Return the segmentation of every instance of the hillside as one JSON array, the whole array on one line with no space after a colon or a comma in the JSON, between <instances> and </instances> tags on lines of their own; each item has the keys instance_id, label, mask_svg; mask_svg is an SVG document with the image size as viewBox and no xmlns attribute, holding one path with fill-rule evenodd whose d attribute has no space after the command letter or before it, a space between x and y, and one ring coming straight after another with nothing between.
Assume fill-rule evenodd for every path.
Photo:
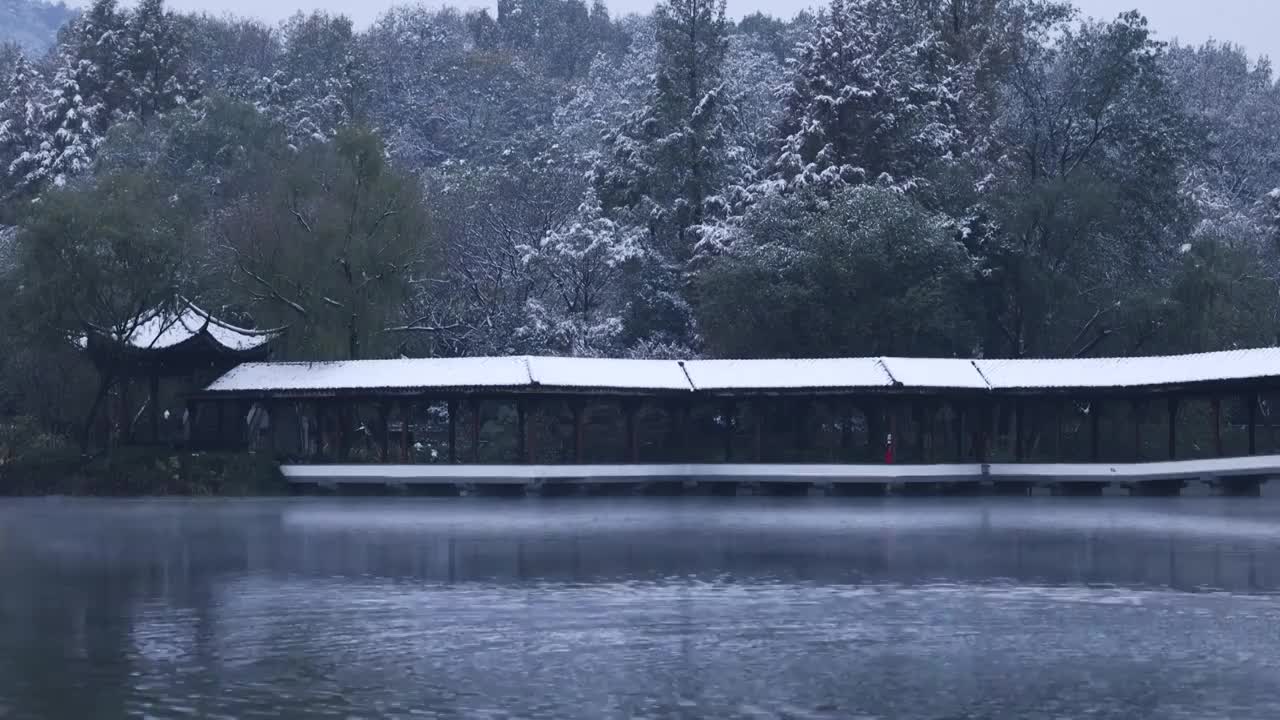
<instances>
[{"instance_id":1,"label":"hillside","mask_svg":"<svg viewBox=\"0 0 1280 720\"><path fill-rule=\"evenodd\" d=\"M48 3L37 0L0 0L0 42L15 42L29 50L41 50L52 44L60 27L69 19L75 16L76 11L61 3Z\"/></svg>"}]
</instances>

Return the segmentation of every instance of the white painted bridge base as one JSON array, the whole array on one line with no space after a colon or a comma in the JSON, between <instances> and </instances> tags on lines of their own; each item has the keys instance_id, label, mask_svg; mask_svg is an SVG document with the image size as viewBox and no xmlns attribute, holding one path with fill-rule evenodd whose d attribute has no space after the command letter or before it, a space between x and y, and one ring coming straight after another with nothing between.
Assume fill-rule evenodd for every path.
<instances>
[{"instance_id":1,"label":"white painted bridge base","mask_svg":"<svg viewBox=\"0 0 1280 720\"><path fill-rule=\"evenodd\" d=\"M853 484L939 484L989 482L1049 484L1133 483L1182 480L1265 479L1280 475L1280 455L1140 463L1041 464L1023 463L908 465L817 464L631 464L559 465L334 464L324 465L291 464L282 466L283 475L290 483L329 486L348 484L421 485L440 484L477 485L630 484L652 482L689 481L704 483L788 483L830 485Z\"/></svg>"}]
</instances>

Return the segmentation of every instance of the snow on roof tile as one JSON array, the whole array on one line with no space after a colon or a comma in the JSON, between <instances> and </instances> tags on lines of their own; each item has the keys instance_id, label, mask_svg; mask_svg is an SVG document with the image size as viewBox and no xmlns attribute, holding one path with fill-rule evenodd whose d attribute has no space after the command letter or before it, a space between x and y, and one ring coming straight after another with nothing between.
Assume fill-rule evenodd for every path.
<instances>
[{"instance_id":1,"label":"snow on roof tile","mask_svg":"<svg viewBox=\"0 0 1280 720\"><path fill-rule=\"evenodd\" d=\"M542 357L437 358L306 363L248 363L235 368L207 388L213 392L231 392L467 388L573 388L599 390L706 391L748 390L847 390L901 388L982 390L1123 388L1180 385L1200 382L1280 377L1280 347L1178 356L1118 358L988 360L905 358L769 359L753 360L695 360L691 361Z\"/></svg>"},{"instance_id":2,"label":"snow on roof tile","mask_svg":"<svg viewBox=\"0 0 1280 720\"><path fill-rule=\"evenodd\" d=\"M670 360L586 358L533 356L527 358L531 378L536 383L543 386L573 388L667 390L690 391L689 383L678 361Z\"/></svg>"},{"instance_id":3,"label":"snow on roof tile","mask_svg":"<svg viewBox=\"0 0 1280 720\"><path fill-rule=\"evenodd\" d=\"M893 386L893 380L877 358L841 358L837 359L768 359L746 360L698 360L685 362L684 367L694 388L698 390L751 390L887 388Z\"/></svg>"},{"instance_id":4,"label":"snow on roof tile","mask_svg":"<svg viewBox=\"0 0 1280 720\"><path fill-rule=\"evenodd\" d=\"M1024 389L1121 388L1187 384L1200 382L1280 377L1280 348L1261 348L1174 356L1111 358L986 360L973 361L993 389Z\"/></svg>"},{"instance_id":5,"label":"snow on roof tile","mask_svg":"<svg viewBox=\"0 0 1280 720\"><path fill-rule=\"evenodd\" d=\"M897 384L907 388L934 389L988 389L987 382L971 360L947 358L892 358L887 357L879 359Z\"/></svg>"},{"instance_id":6,"label":"snow on roof tile","mask_svg":"<svg viewBox=\"0 0 1280 720\"><path fill-rule=\"evenodd\" d=\"M130 346L141 349L162 349L178 345L205 331L218 343L229 350L243 351L262 346L278 335L276 331L259 331L240 328L213 318L210 314L190 303L186 303L180 311L154 310L128 334L127 342Z\"/></svg>"},{"instance_id":7,"label":"snow on roof tile","mask_svg":"<svg viewBox=\"0 0 1280 720\"><path fill-rule=\"evenodd\" d=\"M478 358L389 359L303 363L248 363L240 365L214 382L206 389L216 392L352 390L373 389L404 389L470 387L502 388L527 386L531 384L527 365L524 357L482 357Z\"/></svg>"}]
</instances>

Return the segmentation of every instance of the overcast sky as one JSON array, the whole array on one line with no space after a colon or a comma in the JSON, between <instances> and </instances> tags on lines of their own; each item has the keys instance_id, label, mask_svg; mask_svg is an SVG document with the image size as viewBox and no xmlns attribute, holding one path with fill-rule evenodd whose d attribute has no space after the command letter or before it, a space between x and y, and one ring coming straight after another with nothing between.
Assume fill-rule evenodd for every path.
<instances>
[{"instance_id":1,"label":"overcast sky","mask_svg":"<svg viewBox=\"0 0 1280 720\"><path fill-rule=\"evenodd\" d=\"M1161 39L1169 40L1176 37L1187 43L1199 43L1211 38L1243 45L1254 55L1265 54L1273 58L1280 57L1280 0L1075 0L1076 5L1087 14L1097 17L1111 17L1123 11L1136 8L1146 14ZM168 0L169 5L176 9L234 13L276 21L300 9L323 9L345 13L363 27L388 6L410 3L415 0L260 0ZM734 17L760 10L777 15L789 16L801 8L815 6L813 0L728 0L728 10ZM652 7L654 0L608 0L611 9L617 12L646 11ZM451 4L466 7L493 6L481 0L454 0ZM439 0L426 0L428 5L440 4Z\"/></svg>"}]
</instances>

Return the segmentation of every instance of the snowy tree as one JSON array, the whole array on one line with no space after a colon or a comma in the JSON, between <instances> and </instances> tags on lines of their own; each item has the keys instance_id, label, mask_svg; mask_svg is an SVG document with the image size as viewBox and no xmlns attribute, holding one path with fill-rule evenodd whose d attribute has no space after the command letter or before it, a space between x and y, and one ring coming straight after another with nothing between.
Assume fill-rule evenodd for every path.
<instances>
[{"instance_id":1,"label":"snowy tree","mask_svg":"<svg viewBox=\"0 0 1280 720\"><path fill-rule=\"evenodd\" d=\"M913 187L931 163L952 156L961 140L953 113L956 90L940 35L916 0L834 0L809 40L799 49L791 84L784 96L779 148L771 169L771 179L785 187L837 186L870 182L902 187Z\"/></svg>"},{"instance_id":2,"label":"snowy tree","mask_svg":"<svg viewBox=\"0 0 1280 720\"><path fill-rule=\"evenodd\" d=\"M1180 165L1188 150L1188 127L1162 67L1163 46L1152 39L1145 18L1128 12L1110 23L1089 22L1064 30L1051 46L1041 49L1011 74L1000 117L992 130L997 161L978 184L983 195L977 222L965 224L968 242L980 260L988 325L984 348L990 355L1089 354L1111 342L1140 347L1150 336L1141 308L1168 273L1173 254L1190 232L1188 207L1180 190Z\"/></svg>"},{"instance_id":3,"label":"snowy tree","mask_svg":"<svg viewBox=\"0 0 1280 720\"><path fill-rule=\"evenodd\" d=\"M125 17L116 10L115 0L96 0L89 10L72 25L59 49L56 70L51 82L51 96L42 109L40 146L10 166L10 181L21 190L34 193L46 182L60 186L90 167L96 150L108 128L121 116L132 80L125 51Z\"/></svg>"},{"instance_id":4,"label":"snowy tree","mask_svg":"<svg viewBox=\"0 0 1280 720\"><path fill-rule=\"evenodd\" d=\"M446 328L445 332L413 331L405 334L410 348L435 354L499 354L528 351L534 340L516 333L528 324L529 299L549 297L549 279L536 263L525 262L531 248L539 248L543 240L572 225L585 188L583 174L563 151L554 147L527 157L512 153L493 166L451 160L428 174L427 192L438 211L437 218L444 241L445 271L440 279L423 284L411 307L411 324L427 328Z\"/></svg>"},{"instance_id":5,"label":"snowy tree","mask_svg":"<svg viewBox=\"0 0 1280 720\"><path fill-rule=\"evenodd\" d=\"M7 196L12 189L6 179L18 174L37 149L40 141L40 125L42 118L38 101L40 79L35 70L23 55L19 54L14 62L3 101L0 101L0 198Z\"/></svg>"},{"instance_id":6,"label":"snowy tree","mask_svg":"<svg viewBox=\"0 0 1280 720\"><path fill-rule=\"evenodd\" d=\"M326 141L334 137L338 129L362 116L367 83L357 41L349 18L314 11L311 15L296 14L282 25L284 48L273 75L262 78L254 92L260 109L278 120L285 126L294 145Z\"/></svg>"},{"instance_id":7,"label":"snowy tree","mask_svg":"<svg viewBox=\"0 0 1280 720\"><path fill-rule=\"evenodd\" d=\"M603 355L619 352L623 326L621 312L625 301L619 292L621 275L625 265L641 255L640 231L620 224L604 216L602 207L592 191L587 196L568 225L549 233L535 245L523 247L523 262L544 279L539 285L544 292L528 299L526 323L516 331L517 337L533 351L575 355Z\"/></svg>"},{"instance_id":8,"label":"snowy tree","mask_svg":"<svg viewBox=\"0 0 1280 720\"><path fill-rule=\"evenodd\" d=\"M156 116L194 100L198 92L187 67L186 38L172 14L165 10L162 0L141 0L127 23L127 61L130 80L127 110L144 122Z\"/></svg>"},{"instance_id":9,"label":"snowy tree","mask_svg":"<svg viewBox=\"0 0 1280 720\"><path fill-rule=\"evenodd\" d=\"M912 197L888 188L853 186L821 194L809 189L761 198L736 226L735 236L698 276L698 318L709 350L716 355L732 357L813 357L887 355L969 355L976 340L976 314L970 302L973 267L964 247L952 233L949 218L926 210Z\"/></svg>"},{"instance_id":10,"label":"snowy tree","mask_svg":"<svg viewBox=\"0 0 1280 720\"><path fill-rule=\"evenodd\" d=\"M1184 109L1200 131L1203 141L1193 148L1182 179L1183 190L1194 203L1200 216L1197 235L1225 233L1238 237L1249 234L1256 242L1266 230L1267 196L1280 182L1280 140L1274 130L1280 123L1280 95L1267 60L1251 61L1242 48L1211 42L1196 48L1173 46L1164 59L1172 87Z\"/></svg>"},{"instance_id":11,"label":"snowy tree","mask_svg":"<svg viewBox=\"0 0 1280 720\"><path fill-rule=\"evenodd\" d=\"M650 242L670 261L686 262L697 240L693 229L704 221L704 203L719 183L724 142L726 105L724 94L723 66L728 47L724 3L716 0L676 0L659 4L655 10L656 64L653 86L646 106L635 112L606 137L606 154L597 165L595 184L606 210L626 209L635 221L649 228Z\"/></svg>"}]
</instances>

